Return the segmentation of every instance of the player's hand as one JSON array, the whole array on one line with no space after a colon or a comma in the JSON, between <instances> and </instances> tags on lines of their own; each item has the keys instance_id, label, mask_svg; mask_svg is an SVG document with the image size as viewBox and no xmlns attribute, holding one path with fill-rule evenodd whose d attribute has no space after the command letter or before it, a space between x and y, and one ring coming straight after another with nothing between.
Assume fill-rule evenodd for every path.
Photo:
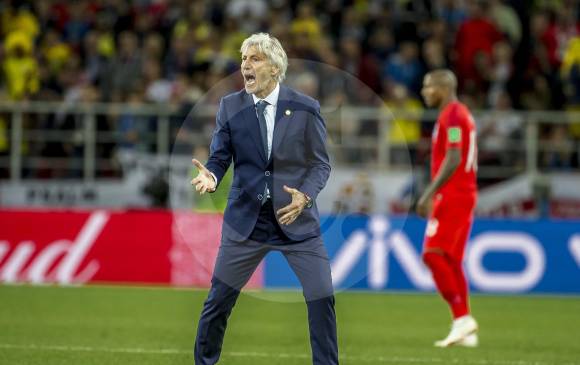
<instances>
[{"instance_id":1,"label":"player's hand","mask_svg":"<svg viewBox=\"0 0 580 365\"><path fill-rule=\"evenodd\" d=\"M292 195L292 200L290 204L282 208L277 211L277 215L280 223L284 225L289 225L295 221L295 220L302 212L307 203L307 198L303 193L296 189L284 185L283 190Z\"/></svg>"},{"instance_id":2,"label":"player's hand","mask_svg":"<svg viewBox=\"0 0 580 365\"><path fill-rule=\"evenodd\" d=\"M196 191L198 191L202 195L207 192L214 192L216 188L216 182L213 177L209 170L200 162L196 159L192 159L193 166L196 166L199 171L198 175L193 179L191 181L191 185L195 186Z\"/></svg>"},{"instance_id":3,"label":"player's hand","mask_svg":"<svg viewBox=\"0 0 580 365\"><path fill-rule=\"evenodd\" d=\"M431 196L426 195L422 195L418 201L416 205L416 211L419 216L426 218L429 216L432 206L432 200Z\"/></svg>"}]
</instances>

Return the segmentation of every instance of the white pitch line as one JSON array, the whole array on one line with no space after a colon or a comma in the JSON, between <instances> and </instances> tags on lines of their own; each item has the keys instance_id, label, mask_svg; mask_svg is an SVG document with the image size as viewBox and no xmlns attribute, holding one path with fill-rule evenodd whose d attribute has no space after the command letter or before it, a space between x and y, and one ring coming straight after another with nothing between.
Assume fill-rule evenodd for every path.
<instances>
[{"instance_id":1,"label":"white pitch line","mask_svg":"<svg viewBox=\"0 0 580 365\"><path fill-rule=\"evenodd\" d=\"M458 364L487 365L580 365L580 363L559 363L557 364L549 362L517 360L489 360L434 358L402 357L394 356L390 357L382 356L351 356L342 354L340 358L347 361L371 363L398 364L404 363L411 364L431 363ZM76 352L95 352L114 353L135 354L172 355L192 355L192 351L188 351L179 349L156 349L134 348L112 348L81 346L51 345L36 345L32 344L28 345L6 344L0 343L0 349L51 351ZM310 359L310 354L282 353L252 352L226 352L221 355L227 357L266 358L273 358Z\"/></svg>"}]
</instances>

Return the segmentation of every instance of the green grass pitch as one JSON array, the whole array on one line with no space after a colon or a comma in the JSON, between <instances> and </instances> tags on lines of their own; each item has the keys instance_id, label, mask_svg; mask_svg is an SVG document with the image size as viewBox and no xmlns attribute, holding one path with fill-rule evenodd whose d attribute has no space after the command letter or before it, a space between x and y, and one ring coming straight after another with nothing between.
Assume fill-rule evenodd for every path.
<instances>
[{"instance_id":1,"label":"green grass pitch","mask_svg":"<svg viewBox=\"0 0 580 365\"><path fill-rule=\"evenodd\" d=\"M81 364L140 364L194 364L191 353L197 321L206 292L202 291L161 288L88 286L67 288L48 286L0 286L0 364ZM337 294L337 311L341 364L382 364L565 365L580 364L580 297L498 296L472 296L473 311L480 324L480 347L473 349L461 348L439 349L432 347L433 341L444 337L448 331L449 319L446 307L435 294L418 295L393 293L385 294L342 292ZM307 329L306 308L297 292L247 292L241 296L230 320L220 365L311 364Z\"/></svg>"}]
</instances>

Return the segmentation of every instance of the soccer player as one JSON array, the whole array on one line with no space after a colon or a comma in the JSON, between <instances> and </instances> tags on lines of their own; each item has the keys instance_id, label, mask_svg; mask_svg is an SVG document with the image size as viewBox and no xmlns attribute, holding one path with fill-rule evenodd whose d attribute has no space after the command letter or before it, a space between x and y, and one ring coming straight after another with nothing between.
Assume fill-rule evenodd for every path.
<instances>
[{"instance_id":1,"label":"soccer player","mask_svg":"<svg viewBox=\"0 0 580 365\"><path fill-rule=\"evenodd\" d=\"M445 339L435 342L436 347L448 347L454 345L474 347L478 344L477 332L478 324L470 313L468 297L468 284L462 268L462 261L466 244L470 233L477 196L476 172L477 163L476 128L473 119L467 107L456 99L457 79L450 70L435 70L426 75L423 83L422 94L428 107L437 107L440 113L432 134L431 171L431 181L417 202L417 213L423 217L428 217L423 250L423 260L432 273L437 290L450 307L453 319L451 330Z\"/></svg>"}]
</instances>

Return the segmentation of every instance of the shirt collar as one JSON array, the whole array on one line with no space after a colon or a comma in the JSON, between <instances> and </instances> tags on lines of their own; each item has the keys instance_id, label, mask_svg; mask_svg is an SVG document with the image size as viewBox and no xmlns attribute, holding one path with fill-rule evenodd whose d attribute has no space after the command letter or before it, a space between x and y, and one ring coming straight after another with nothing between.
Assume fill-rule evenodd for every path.
<instances>
[{"instance_id":1,"label":"shirt collar","mask_svg":"<svg viewBox=\"0 0 580 365\"><path fill-rule=\"evenodd\" d=\"M276 83L276 87L274 89L266 98L262 99L258 98L255 94L252 94L252 96L254 104L261 100L265 100L268 104L274 106L274 108L277 104L278 99L279 95L280 87L279 83Z\"/></svg>"}]
</instances>

